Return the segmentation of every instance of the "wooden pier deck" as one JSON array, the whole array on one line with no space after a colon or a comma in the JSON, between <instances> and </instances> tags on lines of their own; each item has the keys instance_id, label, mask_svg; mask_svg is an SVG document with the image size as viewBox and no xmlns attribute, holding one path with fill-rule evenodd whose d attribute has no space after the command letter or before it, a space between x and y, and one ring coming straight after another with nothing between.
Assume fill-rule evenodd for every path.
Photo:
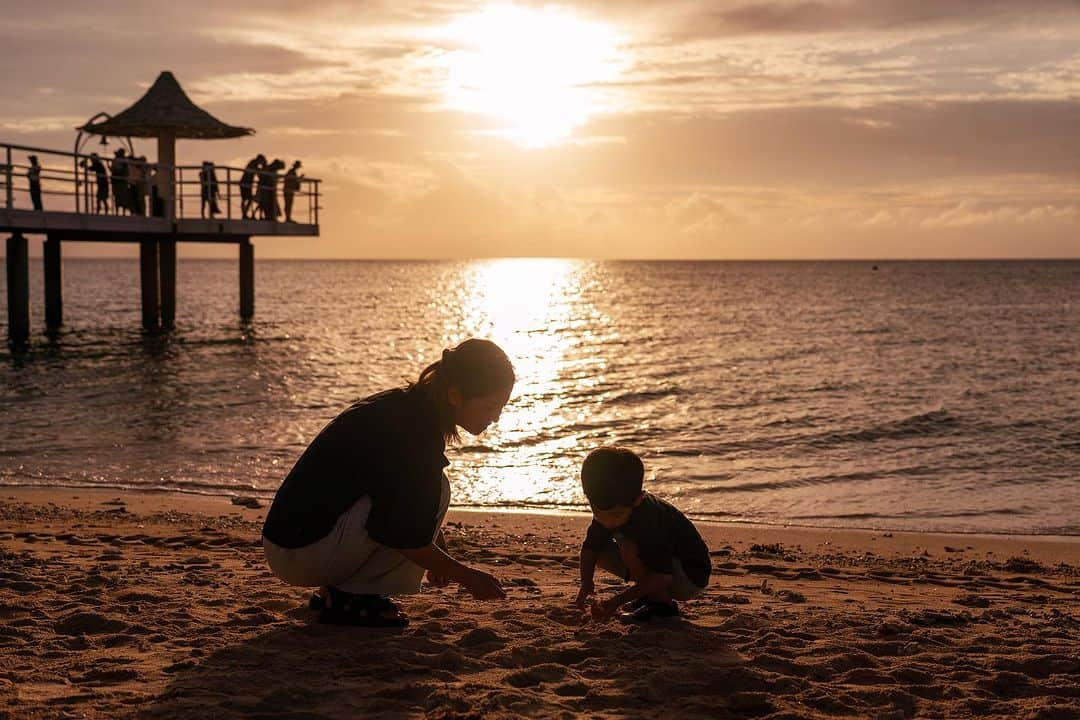
<instances>
[{"instance_id":1,"label":"wooden pier deck","mask_svg":"<svg viewBox=\"0 0 1080 720\"><path fill-rule=\"evenodd\" d=\"M99 215L59 211L40 211L0 208L0 232L10 233L41 234L67 241L114 242L138 241L140 237L124 237L128 235L141 236L146 235L167 236L176 241L199 242L237 242L239 237L272 236L282 237L291 236L314 237L319 235L319 225L255 220L182 218L171 223L164 218L133 216Z\"/></svg>"},{"instance_id":2,"label":"wooden pier deck","mask_svg":"<svg viewBox=\"0 0 1080 720\"><path fill-rule=\"evenodd\" d=\"M109 174L104 206L100 205L98 175L92 168L96 160L110 173L117 161L79 153L0 143L0 231L9 235L6 246L8 338L15 344L25 343L31 335L27 235L44 235L45 329L55 329L63 323L61 248L63 242L130 242L139 244L143 328L153 333L174 327L176 308L176 242L229 243L238 245L240 301L240 316L247 321L254 315L254 237L314 237L319 236L320 180L301 176L291 196L294 220L284 221L271 212L270 217L252 218L258 203L249 209L241 198L259 194L259 173L253 178L241 168L218 166L213 168L217 193L214 203L206 202L210 188L204 166L176 166L128 160L128 165L140 164L134 181L117 186ZM275 174L266 183L273 190L263 190L264 207L271 211L283 205L282 177ZM117 189L139 198L132 209L117 208Z\"/></svg>"}]
</instances>

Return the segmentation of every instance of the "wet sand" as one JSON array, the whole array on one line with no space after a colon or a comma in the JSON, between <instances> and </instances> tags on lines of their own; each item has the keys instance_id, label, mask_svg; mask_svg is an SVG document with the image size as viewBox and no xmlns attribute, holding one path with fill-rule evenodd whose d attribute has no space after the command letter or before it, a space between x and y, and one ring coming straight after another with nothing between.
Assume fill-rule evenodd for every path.
<instances>
[{"instance_id":1,"label":"wet sand","mask_svg":"<svg viewBox=\"0 0 1080 720\"><path fill-rule=\"evenodd\" d=\"M1080 718L1080 538L912 534L699 523L713 554L714 580L703 597L683 604L684 617L641 625L587 623L571 603L577 587L577 548L588 521L587 516L452 511L446 530L452 554L497 574L509 592L506 603L479 603L452 586L401 599L412 623L403 631L319 626L306 606L307 591L280 584L263 564L259 532L264 508L241 507L219 498L81 490L0 489L0 719L67 718L618 717ZM598 573L598 589L611 594L620 584Z\"/></svg>"}]
</instances>

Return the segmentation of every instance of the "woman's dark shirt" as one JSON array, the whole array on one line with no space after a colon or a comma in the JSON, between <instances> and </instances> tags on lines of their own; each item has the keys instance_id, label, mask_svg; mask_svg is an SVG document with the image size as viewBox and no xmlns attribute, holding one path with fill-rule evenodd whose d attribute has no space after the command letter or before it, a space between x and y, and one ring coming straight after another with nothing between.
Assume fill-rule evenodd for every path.
<instances>
[{"instance_id":1,"label":"woman's dark shirt","mask_svg":"<svg viewBox=\"0 0 1080 720\"><path fill-rule=\"evenodd\" d=\"M365 526L371 539L393 548L419 548L431 543L436 533L442 486L442 470L449 464L445 456L445 442L434 405L421 390L393 389L356 402L323 428L295 464L278 491L263 526L263 535L278 546L297 549L327 537L340 517L363 496L371 497L372 506Z\"/></svg>"},{"instance_id":2,"label":"woman's dark shirt","mask_svg":"<svg viewBox=\"0 0 1080 720\"><path fill-rule=\"evenodd\" d=\"M706 588L711 571L711 562L707 547L696 528L686 516L671 504L646 492L641 503L634 508L627 523L613 531L606 528L594 519L588 529L582 548L603 554L617 535L631 539L637 546L639 557L643 565L654 572L664 574L671 574L673 569L673 559L678 559L688 578L699 587Z\"/></svg>"}]
</instances>

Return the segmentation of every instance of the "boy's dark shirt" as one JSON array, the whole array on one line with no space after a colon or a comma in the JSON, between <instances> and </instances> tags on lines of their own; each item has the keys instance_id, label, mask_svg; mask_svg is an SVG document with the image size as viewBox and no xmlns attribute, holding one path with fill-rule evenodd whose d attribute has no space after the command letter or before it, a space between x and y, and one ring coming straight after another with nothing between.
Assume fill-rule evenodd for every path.
<instances>
[{"instance_id":1,"label":"boy's dark shirt","mask_svg":"<svg viewBox=\"0 0 1080 720\"><path fill-rule=\"evenodd\" d=\"M296 463L277 492L263 527L263 536L283 548L302 548L330 534L339 517L362 497L371 497L372 506L365 526L371 539L393 548L419 548L431 543L436 533L442 488L442 470L449 464L445 456L445 442L434 406L423 392L394 389L358 401L323 428Z\"/></svg>"},{"instance_id":2,"label":"boy's dark shirt","mask_svg":"<svg viewBox=\"0 0 1080 720\"><path fill-rule=\"evenodd\" d=\"M646 492L641 503L634 508L627 523L613 531L606 528L594 519L588 529L583 548L602 554L618 534L635 542L641 562L652 571L663 574L671 574L673 569L673 559L677 558L689 579L700 588L706 587L711 573L711 562L707 547L697 530L688 518L671 504Z\"/></svg>"}]
</instances>

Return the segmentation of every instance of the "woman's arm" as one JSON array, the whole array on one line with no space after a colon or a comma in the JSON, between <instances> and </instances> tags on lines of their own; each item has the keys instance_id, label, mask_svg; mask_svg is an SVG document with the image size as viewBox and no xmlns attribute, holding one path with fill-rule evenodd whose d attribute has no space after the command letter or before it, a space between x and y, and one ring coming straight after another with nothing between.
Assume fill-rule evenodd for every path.
<instances>
[{"instance_id":1,"label":"woman's arm","mask_svg":"<svg viewBox=\"0 0 1080 720\"><path fill-rule=\"evenodd\" d=\"M450 579L428 570L426 573L427 582L433 586L440 588L445 587L450 583ZM447 551L447 545L445 536L441 527L437 534L434 542L435 546L444 551Z\"/></svg>"},{"instance_id":2,"label":"woman's arm","mask_svg":"<svg viewBox=\"0 0 1080 720\"><path fill-rule=\"evenodd\" d=\"M475 597L481 600L504 599L505 594L496 578L490 574L464 565L451 557L434 543L419 548L397 549L406 558L437 576L457 582L467 589Z\"/></svg>"}]
</instances>

